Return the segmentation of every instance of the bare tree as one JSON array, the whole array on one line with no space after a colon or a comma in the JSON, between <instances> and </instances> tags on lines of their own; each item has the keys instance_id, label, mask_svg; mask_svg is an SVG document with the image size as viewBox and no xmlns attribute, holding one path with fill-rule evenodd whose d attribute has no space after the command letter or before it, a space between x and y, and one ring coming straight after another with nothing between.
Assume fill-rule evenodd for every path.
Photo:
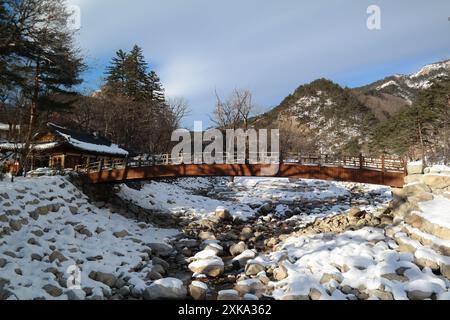
<instances>
[{"instance_id":1,"label":"bare tree","mask_svg":"<svg viewBox=\"0 0 450 320\"><path fill-rule=\"evenodd\" d=\"M252 93L247 90L236 89L231 96L224 101L217 92L215 92L216 98L216 104L212 120L219 128L226 129L228 128L235 129L242 127L246 130L248 129L249 121L254 112L255 108L252 99Z\"/></svg>"},{"instance_id":2,"label":"bare tree","mask_svg":"<svg viewBox=\"0 0 450 320\"><path fill-rule=\"evenodd\" d=\"M174 129L178 129L181 125L181 123L182 119L189 115L191 111L190 111L188 102L186 99L179 97L175 98L169 98L168 101L168 106L173 118L173 125Z\"/></svg>"}]
</instances>

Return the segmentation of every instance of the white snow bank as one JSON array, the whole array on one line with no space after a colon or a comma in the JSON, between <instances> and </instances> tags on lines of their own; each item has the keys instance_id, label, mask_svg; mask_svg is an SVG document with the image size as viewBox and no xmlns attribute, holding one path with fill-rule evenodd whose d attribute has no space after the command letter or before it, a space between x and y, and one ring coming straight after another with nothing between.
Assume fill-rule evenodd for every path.
<instances>
[{"instance_id":1,"label":"white snow bank","mask_svg":"<svg viewBox=\"0 0 450 320\"><path fill-rule=\"evenodd\" d=\"M321 299L355 299L353 292L345 293L339 289L347 286L368 294L372 298L377 298L377 294L383 292L392 294L393 298L399 300L408 299L408 291L420 288L440 295L448 291L450 282L442 280L427 269L422 270L413 263L415 256L405 253L400 253L392 249L397 246L392 239L386 238L382 229L366 228L356 231L346 232L340 235L328 234L288 238L278 250L268 256L275 268L283 257L287 258L283 263L288 272L288 277L281 281L272 283L274 288L273 295L276 299L282 299L290 295L307 296L312 288L321 292ZM404 280L397 276L398 270L404 270Z\"/></svg>"},{"instance_id":2,"label":"white snow bank","mask_svg":"<svg viewBox=\"0 0 450 320\"><path fill-rule=\"evenodd\" d=\"M56 298L51 296L42 288L46 285L52 285L62 289L64 293L68 290L59 286L57 278L50 270L55 269L66 278L69 277L68 268L79 266L81 273L81 288L92 288L94 294L103 296L103 291L110 291L109 287L88 277L91 271L109 273L116 276L125 275L130 276L130 282L138 289L144 289L148 284L145 280L147 274L152 268L151 262L142 259L151 249L145 244L165 242L167 238L178 234L178 230L161 229L133 221L112 213L107 209L100 209L90 204L86 196L67 180L62 177L25 178L17 178L14 183L0 181L0 215L6 214L8 221L0 223L0 232L10 227L11 221L22 221L20 231L12 231L10 235L2 235L0 243L0 259L5 259L7 263L0 271L0 277L11 282L3 288L12 292L19 299L32 299L40 297L48 299L68 299L65 293ZM47 214L38 215L36 220L30 217L30 213L49 205L51 209ZM51 262L49 258L56 250L66 259ZM129 235L122 238L118 237L113 233L126 230ZM140 265L139 272L129 271Z\"/></svg>"},{"instance_id":3,"label":"white snow bank","mask_svg":"<svg viewBox=\"0 0 450 320\"><path fill-rule=\"evenodd\" d=\"M450 200L442 196L436 196L433 200L419 203L419 207L422 212L417 212L417 214L432 223L442 226L446 228L450 228Z\"/></svg>"},{"instance_id":4,"label":"white snow bank","mask_svg":"<svg viewBox=\"0 0 450 320\"><path fill-rule=\"evenodd\" d=\"M203 218L213 215L218 207L223 207L229 210L233 215L242 219L246 219L254 214L254 210L245 204L235 203L228 201L218 200L203 196L193 194L194 187L204 186L205 181L198 183L190 184L191 178L187 183L184 179L174 184L154 181L147 184L140 190L132 189L125 185L121 185L121 189L118 195L122 198L132 202L143 208L162 212L173 213L182 213L188 216Z\"/></svg>"}]
</instances>

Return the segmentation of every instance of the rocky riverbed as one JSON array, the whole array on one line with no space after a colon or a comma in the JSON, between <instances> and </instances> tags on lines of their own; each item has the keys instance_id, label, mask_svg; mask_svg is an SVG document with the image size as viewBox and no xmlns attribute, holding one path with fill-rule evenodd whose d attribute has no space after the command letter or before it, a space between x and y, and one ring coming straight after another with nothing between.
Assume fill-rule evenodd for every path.
<instances>
[{"instance_id":1,"label":"rocky riverbed","mask_svg":"<svg viewBox=\"0 0 450 320\"><path fill-rule=\"evenodd\" d=\"M443 298L448 296L449 281L426 266L419 266L413 254L403 251L393 238L387 235L393 222L391 207L393 194L389 188L354 184L317 181L290 181L286 179L237 179L233 183L225 179L187 179L136 184L115 188L115 196L104 202L84 195L65 177L41 177L32 179L20 179L13 184L0 183L0 202L5 213L0 216L0 299L214 299L224 300L247 299L390 299ZM69 273L75 268L79 273Z\"/></svg>"}]
</instances>

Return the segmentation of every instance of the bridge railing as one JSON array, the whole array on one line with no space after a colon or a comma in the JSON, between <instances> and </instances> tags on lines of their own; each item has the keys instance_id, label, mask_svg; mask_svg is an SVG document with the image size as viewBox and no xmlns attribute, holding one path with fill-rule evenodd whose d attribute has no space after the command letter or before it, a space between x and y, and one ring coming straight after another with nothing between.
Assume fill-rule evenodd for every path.
<instances>
[{"instance_id":1,"label":"bridge railing","mask_svg":"<svg viewBox=\"0 0 450 320\"><path fill-rule=\"evenodd\" d=\"M326 166L349 167L383 170L388 171L405 171L406 163L403 158L387 157L383 156L378 158L372 157L366 157L361 155L356 157L354 156L344 156L320 154L313 155L309 154L306 155L297 153L287 153L283 160L283 163L292 163L304 165L321 165Z\"/></svg>"},{"instance_id":2,"label":"bridge railing","mask_svg":"<svg viewBox=\"0 0 450 320\"><path fill-rule=\"evenodd\" d=\"M103 160L82 165L76 166L75 170L82 173L87 173L118 169L131 168L165 165L174 165L196 163L210 163L266 164L276 164L280 163L319 166L325 166L344 167L364 169L369 169L381 171L388 171L405 172L406 163L403 158L383 157L380 158L359 156L346 156L319 154L312 154L290 153L283 154L277 153L248 153L244 154L236 153L232 154L228 153L223 153L215 155L213 159L206 158L211 155L201 153L183 154L173 158L170 154L154 155L145 159L138 158L117 160Z\"/></svg>"}]
</instances>

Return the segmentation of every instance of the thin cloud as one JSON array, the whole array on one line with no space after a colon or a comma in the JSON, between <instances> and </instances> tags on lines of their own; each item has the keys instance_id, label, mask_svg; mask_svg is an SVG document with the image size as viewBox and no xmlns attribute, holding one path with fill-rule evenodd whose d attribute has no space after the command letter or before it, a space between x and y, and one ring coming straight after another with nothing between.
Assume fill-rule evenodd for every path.
<instances>
[{"instance_id":1,"label":"thin cloud","mask_svg":"<svg viewBox=\"0 0 450 320\"><path fill-rule=\"evenodd\" d=\"M115 0L70 0L69 3L80 5L82 13L82 28L79 33L78 40L89 61L96 61L90 72L90 79L101 76L108 61L118 48L129 49L136 43L142 46L152 66L160 76L169 95L182 96L190 101L192 115L185 125L192 123L193 119L208 120L214 105L214 89L225 95L236 87L243 87L253 91L257 104L266 108L275 105L299 85L319 77L327 77L349 86L361 85L387 75L391 72L411 72L420 65L448 57L450 51L448 15L450 11L450 2L445 0L430 1L388 0L310 1L288 0L281 1L237 0L219 1L199 0L135 0L131 1ZM367 7L372 4L380 5L382 15L382 30L370 32L366 27ZM88 84L95 88L99 81L90 80Z\"/></svg>"}]
</instances>

